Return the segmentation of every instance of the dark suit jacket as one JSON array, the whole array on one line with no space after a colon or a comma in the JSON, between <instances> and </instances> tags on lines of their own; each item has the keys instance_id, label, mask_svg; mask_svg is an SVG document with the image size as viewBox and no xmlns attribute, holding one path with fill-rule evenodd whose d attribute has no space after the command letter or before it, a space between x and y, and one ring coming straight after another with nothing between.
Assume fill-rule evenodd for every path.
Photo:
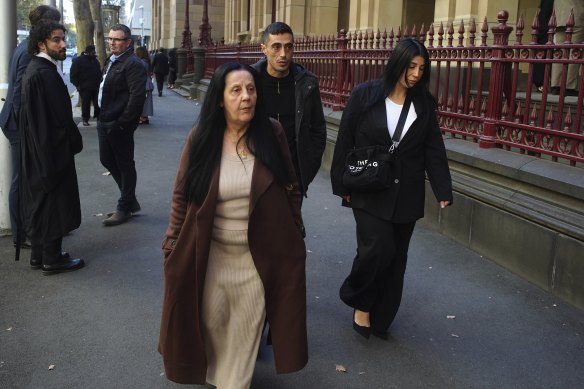
<instances>
[{"instance_id":1,"label":"dark suit jacket","mask_svg":"<svg viewBox=\"0 0 584 389\"><path fill-rule=\"evenodd\" d=\"M18 119L20 110L21 98L21 87L23 75L31 59L27 51L28 40L23 40L16 48L12 55L9 70L9 85L5 102L0 115L0 126L6 136L9 140L18 139Z\"/></svg>"},{"instance_id":2,"label":"dark suit jacket","mask_svg":"<svg viewBox=\"0 0 584 389\"><path fill-rule=\"evenodd\" d=\"M164 53L156 53L154 57L152 62L153 72L156 74L160 74L167 75L169 72L169 60L166 54Z\"/></svg>"},{"instance_id":3,"label":"dark suit jacket","mask_svg":"<svg viewBox=\"0 0 584 389\"><path fill-rule=\"evenodd\" d=\"M256 159L252 175L249 210L248 235L249 249L264 287L267 319L271 330L276 373L285 373L300 370L307 362L306 299L305 263L306 251L300 228L300 191L288 190L276 182L268 168ZM184 198L183 180L188 163L192 137L191 133L183 151L173 193L169 224L163 242L165 283L159 346L159 352L163 355L166 375L170 379L179 383L204 384L206 375L207 365L202 334L200 313L218 191L219 167L215 169L206 198L202 204L196 204ZM273 121L281 148L287 162L289 175L295 176L283 129L277 122Z\"/></svg>"},{"instance_id":4,"label":"dark suit jacket","mask_svg":"<svg viewBox=\"0 0 584 389\"><path fill-rule=\"evenodd\" d=\"M138 125L138 120L142 112L145 99L146 99L146 86L147 72L140 58L134 55L133 48L129 48L118 60L112 63L107 73L102 92L99 120L103 122L110 122L117 121L120 127L126 130L135 130ZM104 70L108 67L107 63Z\"/></svg>"},{"instance_id":5,"label":"dark suit jacket","mask_svg":"<svg viewBox=\"0 0 584 389\"><path fill-rule=\"evenodd\" d=\"M392 142L387 125L385 98L381 82L377 80L358 85L354 90L342 116L331 168L331 177L333 193L340 196L351 195L351 202L343 205L364 210L383 219L399 223L410 223L424 216L425 183L425 174L427 174L435 195L439 201L452 201L452 184L444 144L437 120L434 101L430 96L412 96L412 102L416 112L417 118L402 139L394 153L396 160L394 181L389 189L376 192L351 192L343 186L342 177L345 167L346 154L353 148L374 145L383 145L389 148Z\"/></svg>"}]
</instances>

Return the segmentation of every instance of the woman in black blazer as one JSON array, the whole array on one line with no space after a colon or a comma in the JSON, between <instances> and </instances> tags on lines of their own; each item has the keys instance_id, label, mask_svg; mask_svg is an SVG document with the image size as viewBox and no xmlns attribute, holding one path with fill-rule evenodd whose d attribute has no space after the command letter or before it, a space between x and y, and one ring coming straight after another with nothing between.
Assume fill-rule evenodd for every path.
<instances>
[{"instance_id":1,"label":"woman in black blazer","mask_svg":"<svg viewBox=\"0 0 584 389\"><path fill-rule=\"evenodd\" d=\"M343 205L353 209L357 233L357 254L354 260L351 272L342 285L340 291L341 300L354 309L353 328L367 339L371 333L384 339L400 305L409 244L416 221L424 215L425 183L426 173L441 209L452 203L452 185L444 143L437 121L435 100L428 91L430 64L427 49L417 40L407 38L400 41L393 51L381 79L359 84L353 91L343 114L332 161L331 174L333 193L343 198ZM394 153L396 163L391 185L388 189L374 192L361 192L351 191L343 185L342 179L347 153L356 147L383 145L389 149L401 110L407 97L411 100L403 131Z\"/></svg>"}]
</instances>

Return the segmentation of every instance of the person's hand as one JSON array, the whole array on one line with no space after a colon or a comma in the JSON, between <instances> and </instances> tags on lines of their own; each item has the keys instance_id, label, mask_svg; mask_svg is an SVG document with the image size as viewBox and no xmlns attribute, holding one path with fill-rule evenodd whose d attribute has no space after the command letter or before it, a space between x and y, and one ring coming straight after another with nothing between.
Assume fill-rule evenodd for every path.
<instances>
[{"instance_id":1,"label":"person's hand","mask_svg":"<svg viewBox=\"0 0 584 389\"><path fill-rule=\"evenodd\" d=\"M440 204L440 208L443 209L447 207L450 203L449 201L440 201L439 204Z\"/></svg>"},{"instance_id":2,"label":"person's hand","mask_svg":"<svg viewBox=\"0 0 584 389\"><path fill-rule=\"evenodd\" d=\"M350 203L351 199L351 196L349 195L344 195L346 196L342 196L343 200L348 203Z\"/></svg>"}]
</instances>

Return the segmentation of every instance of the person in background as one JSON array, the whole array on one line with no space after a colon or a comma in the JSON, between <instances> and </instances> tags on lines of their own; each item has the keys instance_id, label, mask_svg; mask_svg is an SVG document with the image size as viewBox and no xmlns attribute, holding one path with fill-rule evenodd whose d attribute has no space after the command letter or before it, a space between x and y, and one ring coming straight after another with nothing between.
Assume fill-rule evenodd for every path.
<instances>
[{"instance_id":1,"label":"person in background","mask_svg":"<svg viewBox=\"0 0 584 389\"><path fill-rule=\"evenodd\" d=\"M137 212L141 210L135 194L137 179L134 157L134 132L138 125L146 97L146 86L147 72L142 62L134 53L131 36L131 30L123 24L116 24L110 28L108 39L111 55L105 66L104 73L100 87L100 114L97 125L99 144L100 160L103 166L110 172L120 191L116 209L103 223L106 226L115 226L126 222Z\"/></svg>"},{"instance_id":2,"label":"person in background","mask_svg":"<svg viewBox=\"0 0 584 389\"><path fill-rule=\"evenodd\" d=\"M169 224L163 242L165 283L159 349L163 357L167 378L180 383L199 384L208 383L222 389L249 388L265 319L269 323L277 374L301 370L307 362L305 250L300 209L301 198L284 132L280 124L267 116L257 73L248 65L228 63L218 67L214 73L196 126L188 136L181 158L173 192Z\"/></svg>"},{"instance_id":3,"label":"person in background","mask_svg":"<svg viewBox=\"0 0 584 389\"><path fill-rule=\"evenodd\" d=\"M23 231L24 227L20 223L18 215L19 205L19 190L18 186L20 165L20 138L18 124L21 106L21 93L22 77L32 57L28 53L28 41L26 38L17 46L12 55L9 67L9 83L5 101L0 114L0 127L10 144L11 162L12 174L9 195L9 210L11 226L11 232L14 246L17 247L17 240L19 240L18 249L23 248L27 249L31 248L29 240L23 236L18 239L18 230ZM28 16L32 28L41 20L45 19L59 22L61 18L61 14L56 8L46 5L41 5L31 10Z\"/></svg>"},{"instance_id":4,"label":"person in background","mask_svg":"<svg viewBox=\"0 0 584 389\"><path fill-rule=\"evenodd\" d=\"M81 99L82 114L83 126L89 126L90 110L91 104L93 104L94 110L94 118L99 117L99 110L98 97L99 87L102 75L100 65L96 55L96 50L94 45L89 45L81 55L73 60L70 71L70 79L72 84L76 86Z\"/></svg>"},{"instance_id":5,"label":"person in background","mask_svg":"<svg viewBox=\"0 0 584 389\"><path fill-rule=\"evenodd\" d=\"M571 37L571 42L576 43L582 43L584 40L584 0L554 0L554 6L557 26L554 41L555 44L563 44L566 40L566 25L572 11L574 12L574 25ZM570 64L567 68L566 89L565 96L578 96L578 85L582 72L580 64ZM552 64L551 77L551 94L560 94L561 81L564 65L559 63Z\"/></svg>"},{"instance_id":6,"label":"person in background","mask_svg":"<svg viewBox=\"0 0 584 389\"><path fill-rule=\"evenodd\" d=\"M537 39L537 44L545 44L548 39L548 28L549 20L553 11L554 0L540 0L538 19L539 26L538 30ZM539 92L543 92L544 81L546 64L538 63L534 65L533 78L533 82Z\"/></svg>"},{"instance_id":7,"label":"person in background","mask_svg":"<svg viewBox=\"0 0 584 389\"><path fill-rule=\"evenodd\" d=\"M71 231L78 228L81 222L80 202L74 155L80 152L83 147L81 134L73 119L71 102L67 87L57 69L58 63L66 58L65 27L57 22L49 20L41 20L30 33L28 44L28 50L31 60L22 79L22 104L19 120L19 126L21 145L21 173L19 177L21 193L21 204L23 223L32 245L30 264L33 269L41 269L44 275L76 270L84 267L84 261L78 258L72 259L68 253L62 251L62 238Z\"/></svg>"},{"instance_id":8,"label":"person in background","mask_svg":"<svg viewBox=\"0 0 584 389\"><path fill-rule=\"evenodd\" d=\"M262 89L266 98L268 114L280 122L284 128L302 193L305 197L310 184L319 170L326 143L326 127L317 77L293 61L294 41L293 32L287 24L280 22L276 22L267 26L262 35L261 49L266 57L252 66L262 75Z\"/></svg>"},{"instance_id":9,"label":"person in background","mask_svg":"<svg viewBox=\"0 0 584 389\"><path fill-rule=\"evenodd\" d=\"M353 91L343 112L331 168L331 178L333 193L341 197L343 205L352 208L356 223L357 241L357 251L351 271L340 288L340 299L353 309L353 328L361 335L369 339L370 334L386 339L388 329L394 319L400 305L409 244L417 220L424 215L426 173L441 209L453 202L452 185L445 148L436 115L436 102L428 90L430 75L430 63L427 50L419 41L406 37L398 43L392 52L381 78L358 85ZM342 177L345 169L347 153L354 148L379 145L390 149L393 143L392 138L403 108L407 112L402 134L394 151L396 162L394 171L395 179L387 190L352 192L344 186Z\"/></svg>"},{"instance_id":10,"label":"person in background","mask_svg":"<svg viewBox=\"0 0 584 389\"><path fill-rule=\"evenodd\" d=\"M170 89L174 89L174 84L176 80L177 72L176 50L174 47L173 49L169 50L168 59L169 68L168 81L168 88Z\"/></svg>"},{"instance_id":11,"label":"person in background","mask_svg":"<svg viewBox=\"0 0 584 389\"><path fill-rule=\"evenodd\" d=\"M152 63L153 69L155 75L158 93L159 96L162 96L162 92L165 78L169 72L169 67L168 58L165 53L165 49L161 47L154 56Z\"/></svg>"},{"instance_id":12,"label":"person in background","mask_svg":"<svg viewBox=\"0 0 584 389\"><path fill-rule=\"evenodd\" d=\"M147 72L146 87L146 98L144 104L143 110L140 117L139 124L149 124L149 116L153 116L153 101L152 92L154 88L152 80L152 70L150 58L148 51L145 47L138 47L136 50L136 54L142 61Z\"/></svg>"}]
</instances>

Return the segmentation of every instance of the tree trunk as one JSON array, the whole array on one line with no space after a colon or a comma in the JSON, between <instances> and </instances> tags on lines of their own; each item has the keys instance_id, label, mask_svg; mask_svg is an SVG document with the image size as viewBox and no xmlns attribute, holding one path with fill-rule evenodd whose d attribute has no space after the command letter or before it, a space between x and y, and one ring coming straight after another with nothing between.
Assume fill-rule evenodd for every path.
<instances>
[{"instance_id":1,"label":"tree trunk","mask_svg":"<svg viewBox=\"0 0 584 389\"><path fill-rule=\"evenodd\" d=\"M94 38L94 24L89 4L89 0L73 0L73 8L77 32L77 51L80 53L85 50L86 46L93 44Z\"/></svg>"},{"instance_id":2,"label":"tree trunk","mask_svg":"<svg viewBox=\"0 0 584 389\"><path fill-rule=\"evenodd\" d=\"M89 0L89 4L93 18L95 26L95 41L96 51L100 64L104 64L106 59L106 51L104 33L102 13L101 4L101 0Z\"/></svg>"}]
</instances>

